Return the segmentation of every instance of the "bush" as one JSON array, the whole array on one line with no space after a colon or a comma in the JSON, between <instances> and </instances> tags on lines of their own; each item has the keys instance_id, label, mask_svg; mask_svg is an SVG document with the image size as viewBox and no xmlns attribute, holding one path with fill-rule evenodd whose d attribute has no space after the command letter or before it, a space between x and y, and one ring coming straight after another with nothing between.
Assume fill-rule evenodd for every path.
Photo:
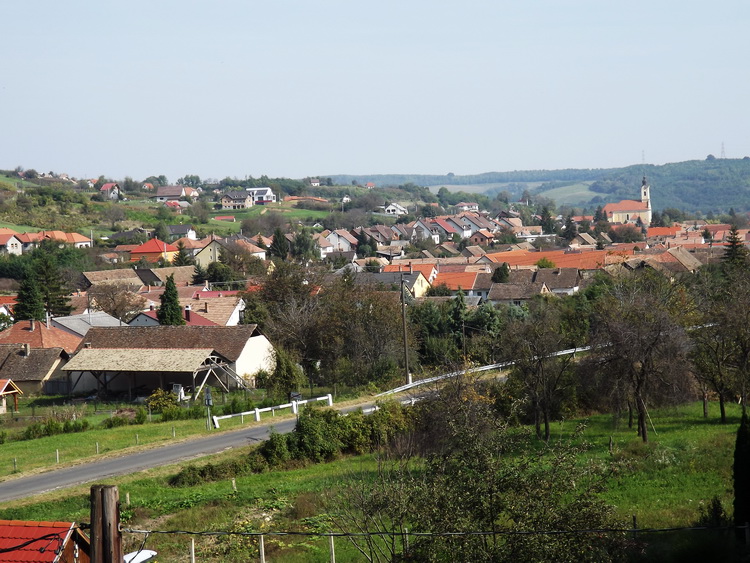
<instances>
[{"instance_id":1,"label":"bush","mask_svg":"<svg viewBox=\"0 0 750 563\"><path fill-rule=\"evenodd\" d=\"M113 416L108 419L106 419L102 422L102 426L107 429L118 427L130 425L130 420L128 417L120 416Z\"/></svg>"},{"instance_id":2,"label":"bush","mask_svg":"<svg viewBox=\"0 0 750 563\"><path fill-rule=\"evenodd\" d=\"M137 409L136 414L134 419L134 423L137 424L141 425L145 423L148 417L148 414L146 410L142 407L141 407Z\"/></svg>"},{"instance_id":3,"label":"bush","mask_svg":"<svg viewBox=\"0 0 750 563\"><path fill-rule=\"evenodd\" d=\"M271 437L262 444L259 451L270 467L280 466L288 462L291 458L289 450L287 436L272 432Z\"/></svg>"},{"instance_id":4,"label":"bush","mask_svg":"<svg viewBox=\"0 0 750 563\"><path fill-rule=\"evenodd\" d=\"M146 399L146 403L149 409L153 412L163 412L166 408L178 405L177 397L172 391L168 392L163 389L158 388Z\"/></svg>"},{"instance_id":5,"label":"bush","mask_svg":"<svg viewBox=\"0 0 750 563\"><path fill-rule=\"evenodd\" d=\"M202 405L196 404L188 408L183 408L177 405L165 407L162 411L162 422L195 419L199 419L206 416L205 409Z\"/></svg>"}]
</instances>

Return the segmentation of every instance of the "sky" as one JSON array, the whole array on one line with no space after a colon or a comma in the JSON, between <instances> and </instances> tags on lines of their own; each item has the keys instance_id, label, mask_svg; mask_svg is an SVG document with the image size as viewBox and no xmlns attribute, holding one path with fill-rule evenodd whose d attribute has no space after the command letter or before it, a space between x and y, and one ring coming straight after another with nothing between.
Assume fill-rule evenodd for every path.
<instances>
[{"instance_id":1,"label":"sky","mask_svg":"<svg viewBox=\"0 0 750 563\"><path fill-rule=\"evenodd\" d=\"M709 154L737 159L750 154L750 71L750 2L743 0L696 1L692 0L460 0L261 0L66 0L31 0L0 3L0 169L26 168L92 178L102 175L117 180L163 174L172 182L189 173L205 178L267 176L296 178L342 174L473 174L492 171L619 167L643 162L657 164L705 158Z\"/></svg>"}]
</instances>

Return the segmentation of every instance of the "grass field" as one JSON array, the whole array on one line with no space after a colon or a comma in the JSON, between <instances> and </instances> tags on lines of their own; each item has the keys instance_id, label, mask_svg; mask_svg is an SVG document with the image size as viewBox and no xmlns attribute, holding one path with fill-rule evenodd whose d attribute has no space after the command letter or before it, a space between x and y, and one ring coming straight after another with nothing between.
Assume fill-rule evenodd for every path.
<instances>
[{"instance_id":1,"label":"grass field","mask_svg":"<svg viewBox=\"0 0 750 563\"><path fill-rule=\"evenodd\" d=\"M697 519L699 506L716 495L721 499L726 510L731 513L734 438L740 414L736 405L730 405L728 425L718 424L718 407L713 405L712 418L703 419L700 404L692 404L681 407L651 411L651 442L644 445L622 419L616 425L611 414L589 417L583 438L590 446L583 462L588 460L617 462L617 468L602 498L616 507L617 513L627 525L636 514L640 528L690 525ZM105 480L119 486L122 500L128 493L131 503L122 513L127 525L138 529L181 530L249 530L262 521L265 530L327 531L331 526L327 516L326 499L348 481L372 478L378 468L375 455L339 459L335 462L236 478L236 493L229 480L204 484L186 489L170 487L166 481L180 469L179 465L160 468L132 476ZM67 491L57 492L0 506L0 518L57 519L88 520L88 485ZM328 561L327 539L271 538L266 539L266 555L273 561ZM196 542L201 561L234 561L230 552L221 551L240 538L197 537ZM146 546L159 551L168 561L184 557L190 540L186 536L153 535ZM570 420L555 425L553 439L567 438L582 420ZM336 543L337 556L343 561L359 560L350 545L340 538ZM211 457L211 462L245 455L247 450L235 450ZM126 533L128 546L137 546L143 537Z\"/></svg>"},{"instance_id":2,"label":"grass field","mask_svg":"<svg viewBox=\"0 0 750 563\"><path fill-rule=\"evenodd\" d=\"M557 188L539 193L538 195L554 200L558 206L565 205L572 206L586 204L594 197L601 194L596 193L589 190L590 182L583 182Z\"/></svg>"}]
</instances>

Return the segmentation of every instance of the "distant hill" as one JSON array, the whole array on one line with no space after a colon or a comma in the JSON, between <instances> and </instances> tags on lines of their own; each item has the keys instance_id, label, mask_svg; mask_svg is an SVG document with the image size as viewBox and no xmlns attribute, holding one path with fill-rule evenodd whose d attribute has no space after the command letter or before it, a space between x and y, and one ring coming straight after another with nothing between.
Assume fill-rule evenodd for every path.
<instances>
[{"instance_id":1,"label":"distant hill","mask_svg":"<svg viewBox=\"0 0 750 563\"><path fill-rule=\"evenodd\" d=\"M580 169L491 172L474 175L415 175L401 174L361 176L349 175L331 176L337 185L350 184L355 181L362 185L372 181L377 187L396 186L409 183L432 187L434 192L442 186L450 190L485 194L492 197L503 190L518 198L526 189L532 194L548 197L558 204L592 208L609 202L638 198L641 179L645 175L650 185L654 208L658 210L670 207L687 211L726 212L732 207L738 212L750 211L750 157L739 159L721 159L710 157L705 160L655 165L635 165L622 168L600 169Z\"/></svg>"}]
</instances>

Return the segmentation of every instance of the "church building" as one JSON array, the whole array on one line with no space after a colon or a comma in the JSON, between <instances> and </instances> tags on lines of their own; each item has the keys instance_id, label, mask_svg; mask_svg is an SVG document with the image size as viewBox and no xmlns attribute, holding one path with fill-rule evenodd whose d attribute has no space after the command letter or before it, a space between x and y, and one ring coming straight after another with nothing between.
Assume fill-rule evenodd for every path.
<instances>
[{"instance_id":1,"label":"church building","mask_svg":"<svg viewBox=\"0 0 750 563\"><path fill-rule=\"evenodd\" d=\"M647 182L645 175L642 181L640 201L632 200L625 200L615 203L611 203L604 206L603 210L606 215L607 219L610 223L638 223L639 218L642 225L647 227L651 224L652 212L650 197L650 187Z\"/></svg>"}]
</instances>

